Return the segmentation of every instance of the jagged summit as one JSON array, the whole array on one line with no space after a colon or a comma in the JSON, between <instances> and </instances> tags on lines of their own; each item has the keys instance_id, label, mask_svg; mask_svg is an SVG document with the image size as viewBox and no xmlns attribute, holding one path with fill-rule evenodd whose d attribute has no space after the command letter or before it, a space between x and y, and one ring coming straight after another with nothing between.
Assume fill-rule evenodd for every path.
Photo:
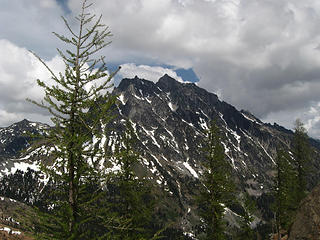
<instances>
[{"instance_id":1,"label":"jagged summit","mask_svg":"<svg viewBox=\"0 0 320 240\"><path fill-rule=\"evenodd\" d=\"M167 74L166 74L160 78L156 84L162 89L165 91L169 89L172 89L181 87L184 84L182 83L177 81L173 78L171 77Z\"/></svg>"},{"instance_id":2,"label":"jagged summit","mask_svg":"<svg viewBox=\"0 0 320 240\"><path fill-rule=\"evenodd\" d=\"M145 91L146 92L150 90L153 91L155 91L155 87L153 82L148 80L142 79L141 79L136 76L136 77L131 79L127 78L126 78L122 80L117 88L120 91L126 91L131 85L135 86L136 89L140 89ZM131 90L132 92L132 89Z\"/></svg>"},{"instance_id":3,"label":"jagged summit","mask_svg":"<svg viewBox=\"0 0 320 240\"><path fill-rule=\"evenodd\" d=\"M166 74L159 79L157 83L136 77L132 79L123 79L118 88L114 89L116 94L121 94L127 98L128 95L142 97L148 99L153 98L157 99L156 102L163 101L167 102L167 105L178 114L182 116L186 121L190 121L194 120L197 126L196 118L197 118L196 114L199 110L203 110L205 114L201 118L214 119L220 119L218 112L224 116L224 120L233 130L237 130L238 126L240 128L248 129L253 122L261 122L253 120L248 117L229 104L223 101L220 101L217 95L199 87L193 83L180 83L173 78ZM166 92L166 97L162 95Z\"/></svg>"}]
</instances>

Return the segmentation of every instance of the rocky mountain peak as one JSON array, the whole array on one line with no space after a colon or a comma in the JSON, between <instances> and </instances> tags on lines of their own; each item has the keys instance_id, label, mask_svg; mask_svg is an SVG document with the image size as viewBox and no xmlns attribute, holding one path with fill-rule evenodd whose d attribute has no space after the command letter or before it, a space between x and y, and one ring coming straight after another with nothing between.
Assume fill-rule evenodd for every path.
<instances>
[{"instance_id":1,"label":"rocky mountain peak","mask_svg":"<svg viewBox=\"0 0 320 240\"><path fill-rule=\"evenodd\" d=\"M182 83L181 83L177 81L173 78L171 77L167 74L166 74L160 78L156 84L156 85L164 91L167 92L172 91L174 89L178 89L182 87Z\"/></svg>"},{"instance_id":2,"label":"rocky mountain peak","mask_svg":"<svg viewBox=\"0 0 320 240\"><path fill-rule=\"evenodd\" d=\"M20 125L26 125L30 123L30 121L26 119L23 119L23 120L15 124Z\"/></svg>"}]
</instances>

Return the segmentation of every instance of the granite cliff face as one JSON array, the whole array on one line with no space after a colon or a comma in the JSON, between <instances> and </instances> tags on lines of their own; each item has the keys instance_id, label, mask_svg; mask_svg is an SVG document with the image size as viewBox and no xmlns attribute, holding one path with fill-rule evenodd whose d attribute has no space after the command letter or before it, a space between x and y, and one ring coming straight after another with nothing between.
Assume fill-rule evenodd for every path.
<instances>
[{"instance_id":1,"label":"granite cliff face","mask_svg":"<svg viewBox=\"0 0 320 240\"><path fill-rule=\"evenodd\" d=\"M227 158L233 168L233 172L239 194L246 192L256 199L260 210L256 217L255 224L270 217L270 212L264 208L269 204L264 194L269 191L272 181L274 161L277 147L289 149L292 143L293 133L276 124L272 125L263 123L247 111L239 111L228 103L219 100L218 96L208 92L192 83L181 83L166 75L156 83L136 77L132 79L124 79L112 93L118 95L118 103L115 109L117 117L113 121L111 125L112 131L106 131L106 138L112 146L112 140L123 130L125 119L130 119L138 139L135 147L141 155L141 165L138 173L149 176L166 194L178 218L179 227L185 232L191 234L195 231L192 227L198 220L193 199L196 194L202 172L203 154L201 150L206 131L211 120L215 120L224 133L223 142ZM28 147L28 141L22 133L26 131L44 131L49 126L23 121L7 128L0 129L0 151L1 163L0 174L5 175L16 170L29 167L38 171L38 165L42 155L44 158L50 153L38 151L27 152L21 155L18 150ZM313 168L320 169L317 159L320 159L320 144L316 141L310 140L313 147ZM319 170L310 176L309 183L311 188L320 179ZM232 210L229 217L232 221ZM20 125L25 127L20 129Z\"/></svg>"}]
</instances>

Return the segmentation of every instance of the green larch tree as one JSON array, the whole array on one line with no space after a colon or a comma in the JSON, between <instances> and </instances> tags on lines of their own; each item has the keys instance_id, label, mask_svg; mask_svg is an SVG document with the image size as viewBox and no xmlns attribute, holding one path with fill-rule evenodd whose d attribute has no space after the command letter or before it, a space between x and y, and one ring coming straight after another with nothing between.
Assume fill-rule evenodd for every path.
<instances>
[{"instance_id":1,"label":"green larch tree","mask_svg":"<svg viewBox=\"0 0 320 240\"><path fill-rule=\"evenodd\" d=\"M232 201L232 194L234 190L234 186L231 174L231 166L225 156L225 150L222 142L220 130L215 122L212 122L208 131L205 142L204 153L205 154L204 171L201 179L202 185L199 196L197 200L199 212L199 215L203 224L202 228L204 234L201 239L211 240L212 239L219 240L226 239L224 215L226 206Z\"/></svg>"},{"instance_id":2,"label":"green larch tree","mask_svg":"<svg viewBox=\"0 0 320 240\"><path fill-rule=\"evenodd\" d=\"M107 220L101 204L97 209L97 205L101 203L102 186L106 176L99 169L104 157L102 142L104 127L112 117L111 110L116 98L107 91L112 86L111 81L116 72L109 74L103 57L96 57L99 51L108 45L111 34L107 27L101 22L102 17L97 17L88 12L88 8L93 5L83 0L81 13L76 18L79 29L72 29L65 17L63 20L69 32L69 37L54 33L57 37L70 47L65 51L57 49L65 64L65 69L63 73L55 74L41 58L34 54L44 65L51 74L54 84L50 85L41 80L37 80L39 86L44 89L45 97L41 102L30 101L47 110L52 114L53 127L48 138L48 145L53 146L50 153L53 158L51 167L43 166L42 170L48 175L57 195L56 200L52 203L50 212L55 215L50 221L55 223L45 227L46 231L50 232L48 239L98 239L94 232L98 233L97 226L107 225L111 223ZM96 224L90 226L90 222Z\"/></svg>"},{"instance_id":3,"label":"green larch tree","mask_svg":"<svg viewBox=\"0 0 320 240\"><path fill-rule=\"evenodd\" d=\"M308 138L307 132L302 122L298 118L295 123L295 130L292 150L295 168L297 173L297 181L296 200L298 205L302 199L306 196L307 192L307 176L310 169L310 164L311 160L310 151L311 151Z\"/></svg>"},{"instance_id":4,"label":"green larch tree","mask_svg":"<svg viewBox=\"0 0 320 240\"><path fill-rule=\"evenodd\" d=\"M116 140L114 154L115 162L120 168L119 172L114 175L113 187L115 190L111 196L111 208L120 218L125 220L128 224L127 228L120 231L116 229L114 232L114 239L116 237L122 240L132 240L155 239L154 235L157 230L152 228L152 215L154 211L154 200L151 194L151 189L152 187L151 182L143 177L139 176L135 173L140 164L141 159L139 153L134 149L137 138L131 123L128 119L125 128L119 140Z\"/></svg>"},{"instance_id":5,"label":"green larch tree","mask_svg":"<svg viewBox=\"0 0 320 240\"><path fill-rule=\"evenodd\" d=\"M240 218L240 219L238 223L240 227L239 231L233 239L246 240L251 240L255 239L255 233L253 229L251 228L251 224L254 219L253 214L256 210L255 200L251 198L249 194L245 192L243 195L242 193L238 204L242 206L243 210L244 211L239 214Z\"/></svg>"},{"instance_id":6,"label":"green larch tree","mask_svg":"<svg viewBox=\"0 0 320 240\"><path fill-rule=\"evenodd\" d=\"M277 154L275 168L275 174L273 190L274 202L273 206L275 217L275 222L278 239L280 239L281 230L287 231L294 218L295 210L297 204L295 201L295 194L297 186L296 184L297 182L296 172L292 163L292 158L289 153L282 149L278 149Z\"/></svg>"}]
</instances>

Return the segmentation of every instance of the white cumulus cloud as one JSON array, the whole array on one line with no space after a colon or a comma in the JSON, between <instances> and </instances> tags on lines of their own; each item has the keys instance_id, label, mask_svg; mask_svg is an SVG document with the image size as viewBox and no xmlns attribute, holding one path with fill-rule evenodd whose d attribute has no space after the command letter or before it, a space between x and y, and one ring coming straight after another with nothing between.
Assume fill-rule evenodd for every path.
<instances>
[{"instance_id":1,"label":"white cumulus cloud","mask_svg":"<svg viewBox=\"0 0 320 240\"><path fill-rule=\"evenodd\" d=\"M26 101L26 98L30 98L39 102L44 96L44 90L38 86L36 82L37 79L44 81L48 84L52 83L51 77L48 71L40 61L27 50L25 48L21 48L10 42L8 40L0 39L0 89L0 126L5 126L15 121L22 120L22 118L31 118L36 121L44 120L48 123L49 119L46 112L30 103ZM64 67L64 64L60 57L55 57L45 63L55 72L63 71Z\"/></svg>"}]
</instances>

